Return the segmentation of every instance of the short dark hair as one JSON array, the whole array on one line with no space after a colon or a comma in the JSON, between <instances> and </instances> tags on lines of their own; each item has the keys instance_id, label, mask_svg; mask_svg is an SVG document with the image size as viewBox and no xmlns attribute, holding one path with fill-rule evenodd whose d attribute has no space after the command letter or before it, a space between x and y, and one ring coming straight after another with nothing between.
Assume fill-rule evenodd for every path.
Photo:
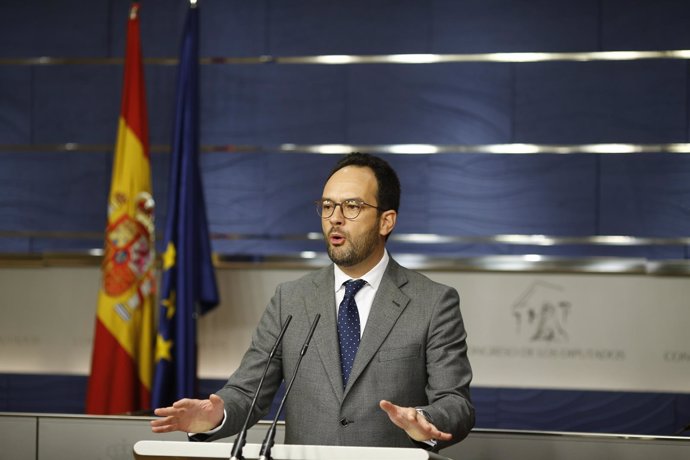
<instances>
[{"instance_id":1,"label":"short dark hair","mask_svg":"<svg viewBox=\"0 0 690 460\"><path fill-rule=\"evenodd\" d=\"M386 161L379 157L367 153L353 152L342 158L334 167L329 174L328 179L339 170L347 166L368 167L374 172L377 182L378 187L377 196L377 206L381 211L394 210L397 212L399 208L401 191L400 182L396 172Z\"/></svg>"}]
</instances>

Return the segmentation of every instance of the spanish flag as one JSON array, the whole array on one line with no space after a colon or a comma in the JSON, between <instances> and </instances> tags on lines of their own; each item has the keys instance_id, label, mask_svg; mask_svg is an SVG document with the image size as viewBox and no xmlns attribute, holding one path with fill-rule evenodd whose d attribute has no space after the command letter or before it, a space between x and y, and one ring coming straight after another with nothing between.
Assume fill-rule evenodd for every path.
<instances>
[{"instance_id":1,"label":"spanish flag","mask_svg":"<svg viewBox=\"0 0 690 460\"><path fill-rule=\"evenodd\" d=\"M108 220L105 236L102 281L99 292L91 371L88 385L86 412L92 414L121 414L150 409L150 393L153 369L154 311L155 299L154 204L151 193L151 180L143 69L140 39L139 4L135 1L131 7L128 22L122 98L108 207Z\"/></svg>"}]
</instances>

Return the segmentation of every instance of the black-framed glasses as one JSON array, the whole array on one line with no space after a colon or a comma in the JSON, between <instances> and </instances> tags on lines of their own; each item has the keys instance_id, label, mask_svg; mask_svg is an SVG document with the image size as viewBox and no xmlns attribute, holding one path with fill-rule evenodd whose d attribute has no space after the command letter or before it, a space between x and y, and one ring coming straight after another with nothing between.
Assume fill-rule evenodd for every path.
<instances>
[{"instance_id":1,"label":"black-framed glasses","mask_svg":"<svg viewBox=\"0 0 690 460\"><path fill-rule=\"evenodd\" d=\"M315 201L316 211L319 216L324 219L328 219L334 214L336 207L340 206L343 216L347 219L352 220L357 218L365 206L380 210L377 206L369 204L359 199L348 199L341 202L335 202L331 200L322 199Z\"/></svg>"}]
</instances>

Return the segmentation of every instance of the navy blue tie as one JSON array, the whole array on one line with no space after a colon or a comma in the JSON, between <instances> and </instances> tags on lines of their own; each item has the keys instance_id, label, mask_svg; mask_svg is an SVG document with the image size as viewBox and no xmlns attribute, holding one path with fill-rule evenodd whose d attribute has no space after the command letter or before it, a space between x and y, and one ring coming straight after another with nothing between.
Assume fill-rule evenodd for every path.
<instances>
[{"instance_id":1,"label":"navy blue tie","mask_svg":"<svg viewBox=\"0 0 690 460\"><path fill-rule=\"evenodd\" d=\"M358 310L354 297L359 290L366 284L366 280L358 279L345 282L345 295L339 307L338 311L337 326L339 339L341 362L341 367L343 382L343 387L346 387L355 358L360 341L360 322Z\"/></svg>"}]
</instances>

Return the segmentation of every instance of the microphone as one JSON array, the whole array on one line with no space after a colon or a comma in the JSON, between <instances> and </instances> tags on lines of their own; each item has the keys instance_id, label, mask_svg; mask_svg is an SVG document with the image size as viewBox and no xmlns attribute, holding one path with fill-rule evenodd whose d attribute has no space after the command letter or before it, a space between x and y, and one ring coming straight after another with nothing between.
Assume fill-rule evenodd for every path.
<instances>
[{"instance_id":1,"label":"microphone","mask_svg":"<svg viewBox=\"0 0 690 460\"><path fill-rule=\"evenodd\" d=\"M279 416L282 411L285 402L296 377L302 359L307 350L310 341L314 333L316 326L320 319L320 314L317 314L312 325L302 348L292 376L284 394L271 426L263 442L259 456L259 460L273 460L271 456L271 448L273 447L276 433L276 428Z\"/></svg>"},{"instance_id":2,"label":"microphone","mask_svg":"<svg viewBox=\"0 0 690 460\"><path fill-rule=\"evenodd\" d=\"M235 439L231 453L230 460L246 460L242 453L242 449L246 443L246 439L249 421L257 401L259 393L263 385L265 377L269 368L271 362L279 345L282 341L284 335L292 319L292 315L288 315L284 324L268 357L265 368L254 395L242 429Z\"/></svg>"}]
</instances>

